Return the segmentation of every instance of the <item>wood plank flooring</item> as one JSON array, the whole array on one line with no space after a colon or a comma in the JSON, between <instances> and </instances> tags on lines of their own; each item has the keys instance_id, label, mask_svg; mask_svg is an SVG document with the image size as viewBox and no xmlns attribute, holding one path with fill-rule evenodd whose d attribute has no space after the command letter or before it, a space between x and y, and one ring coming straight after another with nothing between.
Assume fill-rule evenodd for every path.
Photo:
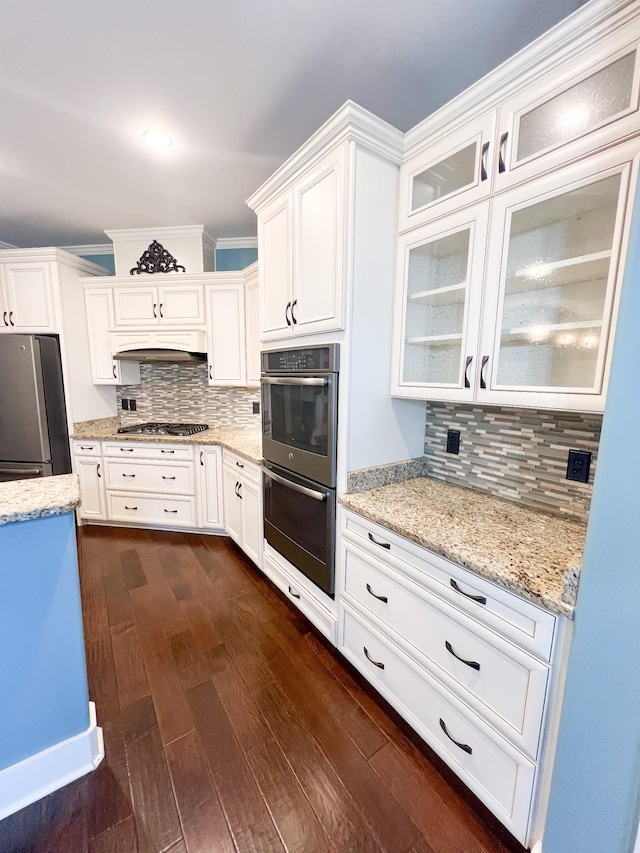
<instances>
[{"instance_id":1,"label":"wood plank flooring","mask_svg":"<svg viewBox=\"0 0 640 853\"><path fill-rule=\"evenodd\" d=\"M0 852L9 853L338 853L516 853L523 850L399 718L307 623L228 539L221 537L87 526L78 532L89 687L105 737L106 758L95 772L0 822Z\"/></svg>"}]
</instances>

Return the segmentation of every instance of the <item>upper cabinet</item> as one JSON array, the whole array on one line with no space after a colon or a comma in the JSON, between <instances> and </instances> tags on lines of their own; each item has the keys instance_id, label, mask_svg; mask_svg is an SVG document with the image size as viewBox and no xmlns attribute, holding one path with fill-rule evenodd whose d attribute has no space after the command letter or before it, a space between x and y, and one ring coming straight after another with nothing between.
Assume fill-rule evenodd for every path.
<instances>
[{"instance_id":1,"label":"upper cabinet","mask_svg":"<svg viewBox=\"0 0 640 853\"><path fill-rule=\"evenodd\" d=\"M640 69L638 39L640 28L637 22L625 28L625 45L613 53L608 43L568 62L515 93L500 106L499 117L498 166L495 184L497 191L569 162L638 132L638 110L640 86Z\"/></svg>"},{"instance_id":2,"label":"upper cabinet","mask_svg":"<svg viewBox=\"0 0 640 853\"><path fill-rule=\"evenodd\" d=\"M401 168L399 212L399 228L401 232L466 205L471 204L489 196L493 185L496 111L492 110L471 124L437 142L433 142L405 162Z\"/></svg>"},{"instance_id":3,"label":"upper cabinet","mask_svg":"<svg viewBox=\"0 0 640 853\"><path fill-rule=\"evenodd\" d=\"M392 381L393 396L586 411L603 410L640 148L639 63L640 14L630 6L613 15L602 10L599 24L584 16L573 28L568 21L406 134L401 177Z\"/></svg>"},{"instance_id":4,"label":"upper cabinet","mask_svg":"<svg viewBox=\"0 0 640 853\"><path fill-rule=\"evenodd\" d=\"M244 270L245 278L245 294L247 361L247 386L260 388L261 365L260 356L260 305L259 272L257 262Z\"/></svg>"},{"instance_id":5,"label":"upper cabinet","mask_svg":"<svg viewBox=\"0 0 640 853\"><path fill-rule=\"evenodd\" d=\"M196 327L205 325L204 289L201 283L183 283L179 285L114 286L115 322L117 327L130 327L143 328L149 326L168 325L191 326Z\"/></svg>"},{"instance_id":6,"label":"upper cabinet","mask_svg":"<svg viewBox=\"0 0 640 853\"><path fill-rule=\"evenodd\" d=\"M26 261L0 264L0 332L49 333L57 331L54 313L53 296L53 284L51 263L36 261L30 262Z\"/></svg>"},{"instance_id":7,"label":"upper cabinet","mask_svg":"<svg viewBox=\"0 0 640 853\"><path fill-rule=\"evenodd\" d=\"M246 386L246 349L244 281L241 274L234 273L228 274L220 273L212 275L215 282L206 286L207 311L208 357L208 380L210 385L223 386Z\"/></svg>"},{"instance_id":8,"label":"upper cabinet","mask_svg":"<svg viewBox=\"0 0 640 853\"><path fill-rule=\"evenodd\" d=\"M342 329L343 323L342 312L343 298L345 145L317 162L299 177L291 188L279 196L263 210L258 212L258 230L262 310L262 340L270 340Z\"/></svg>"}]
</instances>

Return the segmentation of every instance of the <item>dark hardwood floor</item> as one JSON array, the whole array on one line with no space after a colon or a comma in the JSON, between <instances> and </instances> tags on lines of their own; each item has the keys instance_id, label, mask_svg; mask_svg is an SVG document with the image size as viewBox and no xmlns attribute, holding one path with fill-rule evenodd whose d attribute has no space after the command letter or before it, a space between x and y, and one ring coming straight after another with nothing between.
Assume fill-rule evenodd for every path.
<instances>
[{"instance_id":1,"label":"dark hardwood floor","mask_svg":"<svg viewBox=\"0 0 640 853\"><path fill-rule=\"evenodd\" d=\"M0 853L161 853L277 853L504 853L522 850L438 760L226 538L110 528L84 527L79 533L82 595L90 691L105 738L106 758L95 772L0 822Z\"/></svg>"}]
</instances>

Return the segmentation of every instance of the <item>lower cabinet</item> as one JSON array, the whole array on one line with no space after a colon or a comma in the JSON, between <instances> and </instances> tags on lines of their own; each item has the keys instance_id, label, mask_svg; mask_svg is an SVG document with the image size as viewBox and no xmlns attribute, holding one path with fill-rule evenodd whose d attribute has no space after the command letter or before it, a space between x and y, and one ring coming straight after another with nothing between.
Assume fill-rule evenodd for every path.
<instances>
[{"instance_id":1,"label":"lower cabinet","mask_svg":"<svg viewBox=\"0 0 640 853\"><path fill-rule=\"evenodd\" d=\"M341 508L338 571L338 649L407 721L525 847L539 840L545 807L539 794L550 772L553 735L548 719L551 703L557 698L561 655L566 621L377 525Z\"/></svg>"},{"instance_id":2,"label":"lower cabinet","mask_svg":"<svg viewBox=\"0 0 640 853\"><path fill-rule=\"evenodd\" d=\"M259 467L236 455L225 450L223 454L223 464L222 477L225 512L225 530L229 535L258 567L262 568L263 534L262 484L262 474Z\"/></svg>"},{"instance_id":3,"label":"lower cabinet","mask_svg":"<svg viewBox=\"0 0 640 853\"><path fill-rule=\"evenodd\" d=\"M222 448L218 446L203 446L198 449L198 467L199 471L198 482L199 527L221 530L224 526L223 499L222 492Z\"/></svg>"},{"instance_id":4,"label":"lower cabinet","mask_svg":"<svg viewBox=\"0 0 640 853\"><path fill-rule=\"evenodd\" d=\"M81 503L78 509L78 514L81 519L92 520L106 520L106 504L103 471L102 454L100 442L85 442L75 441L73 444L74 464L75 473L79 476Z\"/></svg>"}]
</instances>

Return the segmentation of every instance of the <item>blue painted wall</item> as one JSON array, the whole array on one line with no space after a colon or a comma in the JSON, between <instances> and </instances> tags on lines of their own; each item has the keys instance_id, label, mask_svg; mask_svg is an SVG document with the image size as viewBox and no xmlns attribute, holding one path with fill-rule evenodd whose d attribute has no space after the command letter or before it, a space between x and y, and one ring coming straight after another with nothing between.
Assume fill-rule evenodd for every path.
<instances>
[{"instance_id":1,"label":"blue painted wall","mask_svg":"<svg viewBox=\"0 0 640 853\"><path fill-rule=\"evenodd\" d=\"M547 853L631 853L638 823L640 784L640 444L638 440L640 429L640 195L631 228L631 248L626 266L606 409L603 424L575 623L543 851Z\"/></svg>"},{"instance_id":2,"label":"blue painted wall","mask_svg":"<svg viewBox=\"0 0 640 853\"><path fill-rule=\"evenodd\" d=\"M87 260L104 267L108 274L115 275L115 263L113 254L109 254L107 255L84 255L80 256Z\"/></svg>"},{"instance_id":3,"label":"blue painted wall","mask_svg":"<svg viewBox=\"0 0 640 853\"><path fill-rule=\"evenodd\" d=\"M0 526L0 771L24 759L86 730L89 725L88 696L75 535L75 519L72 512L62 515Z\"/></svg>"},{"instance_id":4,"label":"blue painted wall","mask_svg":"<svg viewBox=\"0 0 640 853\"><path fill-rule=\"evenodd\" d=\"M226 271L241 270L254 263L257 259L257 248L240 248L236 249L216 249L216 271Z\"/></svg>"}]
</instances>

